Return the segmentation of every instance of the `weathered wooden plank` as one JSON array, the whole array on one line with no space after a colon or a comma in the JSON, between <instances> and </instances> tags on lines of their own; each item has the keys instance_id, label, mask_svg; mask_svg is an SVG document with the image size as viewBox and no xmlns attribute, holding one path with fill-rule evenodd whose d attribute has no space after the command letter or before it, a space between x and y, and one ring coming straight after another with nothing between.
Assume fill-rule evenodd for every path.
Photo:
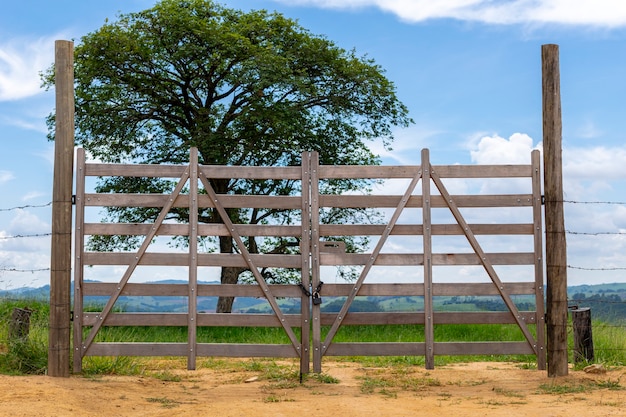
<instances>
[{"instance_id":1,"label":"weathered wooden plank","mask_svg":"<svg viewBox=\"0 0 626 417\"><path fill-rule=\"evenodd\" d=\"M431 205L432 198L430 185L432 168L430 164L428 149L423 149L421 153L422 171L422 194L424 207L422 211L422 220L424 227L423 242L424 262L423 260L424 312L424 336L426 348L425 349L425 365L426 369L434 369L434 353L433 349L434 337L433 296L433 275L431 217Z\"/></svg>"},{"instance_id":2,"label":"weathered wooden plank","mask_svg":"<svg viewBox=\"0 0 626 417\"><path fill-rule=\"evenodd\" d=\"M425 353L425 343L334 343L329 346L326 352L326 356L423 356ZM436 355L494 355L533 354L534 352L527 342L435 342L434 349Z\"/></svg>"},{"instance_id":3,"label":"weathered wooden plank","mask_svg":"<svg viewBox=\"0 0 626 417\"><path fill-rule=\"evenodd\" d=\"M284 166L280 167L260 166L232 166L210 165L200 165L200 171L205 177L213 179L286 179L297 180L302 178L302 171L300 166Z\"/></svg>"},{"instance_id":4,"label":"weathered wooden plank","mask_svg":"<svg viewBox=\"0 0 626 417\"><path fill-rule=\"evenodd\" d=\"M382 224L378 225L366 224L325 224L320 226L320 236L373 236L380 235L384 230L386 225ZM534 233L534 229L533 224L523 224L471 224L469 225L475 235L530 235ZM423 224L398 224L391 230L391 235L423 235ZM463 235L464 233L458 224L432 224L432 235Z\"/></svg>"},{"instance_id":5,"label":"weathered wooden plank","mask_svg":"<svg viewBox=\"0 0 626 417\"><path fill-rule=\"evenodd\" d=\"M134 253L102 252L84 252L84 261L85 265L129 265L137 255ZM273 267L296 268L300 268L300 255L283 255L255 254L250 256L257 267ZM187 254L181 253L159 253L151 252L142 256L138 265L169 266L188 266ZM198 254L198 266L224 266L247 267L246 263L239 254Z\"/></svg>"},{"instance_id":6,"label":"weathered wooden plank","mask_svg":"<svg viewBox=\"0 0 626 417\"><path fill-rule=\"evenodd\" d=\"M307 188L311 197L308 211L310 218L310 243L309 247L311 260L311 281L312 289L318 288L321 282L321 276L319 256L319 246L315 243L320 241L319 229L320 225L319 186L320 179L319 176L320 167L319 160L319 154L311 153L309 160L310 184ZM321 317L321 304L312 304L311 310L313 350L312 352L314 372L321 373L322 350Z\"/></svg>"},{"instance_id":7,"label":"weathered wooden plank","mask_svg":"<svg viewBox=\"0 0 626 417\"><path fill-rule=\"evenodd\" d=\"M187 356L188 345L185 343L93 343L84 356ZM263 344L219 344L197 343L197 356L243 357L298 357L297 353L291 345Z\"/></svg>"},{"instance_id":8,"label":"weathered wooden plank","mask_svg":"<svg viewBox=\"0 0 626 417\"><path fill-rule=\"evenodd\" d=\"M108 315L104 325L109 326L180 326L182 327L187 325L188 315L185 313L112 313ZM83 326L93 326L99 319L100 312L90 312L82 314Z\"/></svg>"},{"instance_id":9,"label":"weathered wooden plank","mask_svg":"<svg viewBox=\"0 0 626 417\"><path fill-rule=\"evenodd\" d=\"M499 295L499 291L492 282L488 283L444 283L434 284L434 294L437 296L455 296L453 295L466 296ZM535 282L515 282L503 283L504 291L510 295L529 295L534 294L537 289Z\"/></svg>"},{"instance_id":10,"label":"weathered wooden plank","mask_svg":"<svg viewBox=\"0 0 626 417\"><path fill-rule=\"evenodd\" d=\"M198 205L197 201L198 191L198 150L195 146L190 149L189 184L189 203L190 207L189 211L188 226L189 230L188 234L189 238L188 246L189 250L188 257L188 301L187 305L188 311L187 331L188 339L188 362L187 369L192 370L196 369L196 351L195 347L197 342L197 306L198 266L197 262L198 242Z\"/></svg>"},{"instance_id":11,"label":"weathered wooden plank","mask_svg":"<svg viewBox=\"0 0 626 417\"><path fill-rule=\"evenodd\" d=\"M392 166L377 166L355 165L319 165L318 179L372 179L413 178L420 169L420 165Z\"/></svg>"},{"instance_id":12,"label":"weathered wooden plank","mask_svg":"<svg viewBox=\"0 0 626 417\"><path fill-rule=\"evenodd\" d=\"M166 284L144 283L128 283L122 291L121 295L126 296L188 296L188 288L187 284ZM198 284L198 296L206 297L211 296L256 297L263 296L261 289L258 285L228 284ZM83 296L106 296L113 293L118 283L85 282L84 287ZM273 294L279 297L299 298L302 294L302 290L295 284L293 285L270 285Z\"/></svg>"},{"instance_id":13,"label":"weathered wooden plank","mask_svg":"<svg viewBox=\"0 0 626 417\"><path fill-rule=\"evenodd\" d=\"M433 283L433 296L491 296L500 294L493 283ZM376 283L374 284L363 284L358 293L359 296L423 296L424 292L422 283ZM515 283L503 283L506 292L513 295L530 295L535 293L535 282L517 282ZM339 296L347 296L354 287L350 284L334 284L330 283L323 286L322 295L334 297Z\"/></svg>"},{"instance_id":14,"label":"weathered wooden plank","mask_svg":"<svg viewBox=\"0 0 626 417\"><path fill-rule=\"evenodd\" d=\"M438 165L432 166L432 170L441 178L509 178L532 177L532 170L530 165L511 165L503 164L501 165Z\"/></svg>"},{"instance_id":15,"label":"weathered wooden plank","mask_svg":"<svg viewBox=\"0 0 626 417\"><path fill-rule=\"evenodd\" d=\"M84 235L144 235L154 226L151 224L124 223L86 223L84 229ZM281 236L285 237L290 236L297 237L301 235L302 231L301 226L287 225L237 225L237 230L241 236ZM157 231L157 235L166 236L188 236L189 224L162 224ZM223 224L198 224L198 235L203 236L228 236L231 234Z\"/></svg>"},{"instance_id":16,"label":"weathered wooden plank","mask_svg":"<svg viewBox=\"0 0 626 417\"><path fill-rule=\"evenodd\" d=\"M183 165L151 164L112 164L90 163L86 166L85 176L116 176L139 177L149 177L180 178L187 166ZM239 166L212 166L202 165L199 170L206 176L210 178L215 178L228 179L232 178L253 179L301 179L301 174L300 167L269 167L247 166L243 169Z\"/></svg>"},{"instance_id":17,"label":"weathered wooden plank","mask_svg":"<svg viewBox=\"0 0 626 417\"><path fill-rule=\"evenodd\" d=\"M198 313L197 318L198 326L229 327L281 327L276 315L272 314L244 314L234 313L230 314L222 313ZM103 325L107 326L187 326L188 316L186 313L111 313ZM89 312L82 315L84 326L93 326L98 319L97 312ZM285 318L290 327L300 327L300 315L292 314L284 314Z\"/></svg>"},{"instance_id":18,"label":"weathered wooden plank","mask_svg":"<svg viewBox=\"0 0 626 417\"><path fill-rule=\"evenodd\" d=\"M482 311L480 312L438 312L434 314L434 320L435 324L516 324L515 317L509 312L504 312ZM535 324L537 321L537 316L535 312L528 312L520 311L520 316L527 324Z\"/></svg>"},{"instance_id":19,"label":"weathered wooden plank","mask_svg":"<svg viewBox=\"0 0 626 417\"><path fill-rule=\"evenodd\" d=\"M492 283L434 283L433 288L433 296L492 296L500 294ZM423 285L416 283L384 283L368 284L364 283L359 291L358 296L423 296ZM124 296L186 296L188 291L186 284L127 283L120 295ZM260 287L256 285L218 284L198 284L198 296L206 297L215 296L251 297L262 296ZM85 282L83 286L83 296L107 296L114 292L117 283ZM530 295L535 294L535 282L519 282L517 283L504 283L505 292L512 295ZM350 284L324 284L321 295L331 297L348 296L354 286ZM270 285L272 292L276 297L299 298L302 293L300 288L296 285Z\"/></svg>"},{"instance_id":20,"label":"weathered wooden plank","mask_svg":"<svg viewBox=\"0 0 626 417\"><path fill-rule=\"evenodd\" d=\"M344 254L332 253L320 253L320 264L328 266L333 265L365 265L369 259L370 254L360 254L348 253ZM374 265L391 266L419 266L423 265L423 254L392 254L386 253L378 255ZM489 253L485 255L492 265L534 265L534 253ZM432 266L455 265L481 265L480 259L473 253L461 254L432 254Z\"/></svg>"},{"instance_id":21,"label":"weathered wooden plank","mask_svg":"<svg viewBox=\"0 0 626 417\"><path fill-rule=\"evenodd\" d=\"M151 177L174 178L180 178L188 166L184 165L150 164L137 164L89 163L86 164L85 175L102 177L111 176L138 177Z\"/></svg>"},{"instance_id":22,"label":"weathered wooden plank","mask_svg":"<svg viewBox=\"0 0 626 417\"><path fill-rule=\"evenodd\" d=\"M562 152L562 126L559 57L559 46L554 44L542 45L542 97L543 119L543 158L544 174L546 255L545 261L547 285L546 308L548 372L549 376L564 376L568 374L568 311L567 288L567 256L564 220Z\"/></svg>"},{"instance_id":23,"label":"weathered wooden plank","mask_svg":"<svg viewBox=\"0 0 626 417\"><path fill-rule=\"evenodd\" d=\"M234 313L230 314L212 313L199 313L197 317L198 326L227 327L280 327L277 316L272 314L246 314ZM187 326L188 315L184 313L112 313L107 317L104 326ZM343 325L424 325L424 311L418 312L349 312L343 320ZM510 312L437 312L434 316L434 324L440 325L449 324L512 324L516 323ZM99 318L97 311L82 314L83 326L93 326ZM288 325L295 328L300 326L300 315L294 314L284 314ZM336 319L337 313L322 313L320 317L322 325L330 325ZM521 317L529 324L536 324L536 312L520 312Z\"/></svg>"},{"instance_id":24,"label":"weathered wooden plank","mask_svg":"<svg viewBox=\"0 0 626 417\"><path fill-rule=\"evenodd\" d=\"M301 175L305 180L301 182L302 207L301 208L301 224L300 253L305 255L301 257L300 282L301 288L309 290L312 280L311 261L312 236L310 220L312 219L312 202L311 183L310 178L313 170L312 163L316 163L315 171L318 164L313 152L306 151L301 153ZM300 370L301 374L310 372L312 333L311 319L312 317L312 305L309 294L301 290L300 309L301 320L300 329L300 339L302 343L302 351L300 357ZM316 241L319 242L319 235Z\"/></svg>"},{"instance_id":25,"label":"weathered wooden plank","mask_svg":"<svg viewBox=\"0 0 626 417\"><path fill-rule=\"evenodd\" d=\"M420 165L394 166L379 166L321 165L319 175L320 179L348 179L369 178L373 179L412 178L419 169ZM88 163L86 167L86 176L115 176L179 178L187 167L183 165L114 164ZM243 169L239 166L228 166L200 165L200 171L209 178L224 179L234 178L251 179L301 179L301 172L299 167L269 167L247 166ZM432 168L443 178L502 178L531 177L528 165L437 165Z\"/></svg>"},{"instance_id":26,"label":"weathered wooden plank","mask_svg":"<svg viewBox=\"0 0 626 417\"><path fill-rule=\"evenodd\" d=\"M395 195L334 195L322 194L320 197L320 207L327 207L350 208L393 208L397 206L403 196ZM507 194L505 195L455 195L451 197L460 208L513 207L525 207L532 206L532 194ZM423 201L422 196L413 195L409 199L406 205L407 208L423 207ZM441 196L433 195L431 199L431 208L447 208L448 206Z\"/></svg>"},{"instance_id":27,"label":"weathered wooden plank","mask_svg":"<svg viewBox=\"0 0 626 417\"><path fill-rule=\"evenodd\" d=\"M154 226L150 224L125 223L84 223L84 235L144 235ZM379 235L386 226L382 225L330 224L320 225L320 236L366 236ZM289 225L237 225L237 230L241 236L301 236L301 226ZM534 233L534 224L471 224L470 227L476 235L530 235ZM198 224L198 232L199 236L226 236L231 234L223 224ZM157 231L157 235L168 236L186 236L188 232L188 224L162 224ZM419 224L411 225L403 224L394 226L390 235L423 235L423 225ZM432 229L432 235L463 235L462 229L456 224L433 224Z\"/></svg>"},{"instance_id":28,"label":"weathered wooden plank","mask_svg":"<svg viewBox=\"0 0 626 417\"><path fill-rule=\"evenodd\" d=\"M75 190L76 194L75 202L74 243L74 306L75 316L73 326L73 340L74 346L80 346L82 342L83 334L82 312L84 307L83 302L83 289L84 267L82 255L85 246L84 223L85 225L83 198L85 191L85 178L84 174L85 162L85 150L79 147L76 151L77 174ZM82 354L80 350L73 349L73 370L76 374L82 371ZM111 290L108 294L113 294Z\"/></svg>"},{"instance_id":29,"label":"weathered wooden plank","mask_svg":"<svg viewBox=\"0 0 626 417\"><path fill-rule=\"evenodd\" d=\"M420 170L420 165L392 166L386 166L320 165L319 177L323 179L335 178L348 179L355 179L359 178L370 179L413 178L416 172ZM431 168L442 178L508 178L531 177L532 175L529 165L506 165L436 165Z\"/></svg>"},{"instance_id":30,"label":"weathered wooden plank","mask_svg":"<svg viewBox=\"0 0 626 417\"><path fill-rule=\"evenodd\" d=\"M48 371L52 377L69 377L70 339L71 280L72 272L72 188L73 178L75 113L74 84L74 45L72 41L56 40L55 45L55 128L54 163L52 187L52 212L50 272L50 314L48 358Z\"/></svg>"},{"instance_id":31,"label":"weathered wooden plank","mask_svg":"<svg viewBox=\"0 0 626 417\"><path fill-rule=\"evenodd\" d=\"M545 370L547 365L547 361L545 345L545 316L544 277L543 268L544 264L543 253L543 236L542 215L543 213L541 189L541 167L540 163L541 157L539 150L533 150L531 154L531 162L533 169L533 178L532 182L533 198L534 203L533 208L534 247L535 255L535 283L536 287L535 296L537 315L541 321L541 325L536 326L537 360L537 365L539 370Z\"/></svg>"},{"instance_id":32,"label":"weathered wooden plank","mask_svg":"<svg viewBox=\"0 0 626 417\"><path fill-rule=\"evenodd\" d=\"M105 194L87 193L85 196L85 206L113 207L164 207L171 197L163 194L124 194L120 193L112 194ZM301 207L301 196L231 195L222 194L218 196L220 204L225 208L266 208L299 210ZM180 208L189 208L189 199L188 195L183 194L176 197L171 207ZM211 208L215 206L209 197L205 195L197 195L198 206L202 208Z\"/></svg>"}]
</instances>

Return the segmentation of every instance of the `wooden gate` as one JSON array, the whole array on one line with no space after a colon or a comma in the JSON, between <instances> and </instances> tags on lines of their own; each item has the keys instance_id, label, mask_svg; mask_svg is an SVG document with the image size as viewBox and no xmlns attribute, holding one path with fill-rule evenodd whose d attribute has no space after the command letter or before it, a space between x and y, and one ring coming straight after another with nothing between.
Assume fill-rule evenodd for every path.
<instances>
[{"instance_id":1,"label":"wooden gate","mask_svg":"<svg viewBox=\"0 0 626 417\"><path fill-rule=\"evenodd\" d=\"M188 369L195 369L197 356L266 357L299 357L301 374L309 372L311 358L315 372L320 372L323 356L392 355L424 356L427 369L434 368L434 355L477 354L536 354L539 369L545 369L542 235L539 152L533 151L531 165L431 166L427 150L423 151L420 166L320 166L316 152L304 152L301 167L246 167L198 165L197 149L192 149L188 166L85 163L84 151L78 149L76 183L74 338L74 372L80 372L84 356L187 356ZM435 324L506 323L518 325L524 341L436 342ZM423 330L423 342L335 342L336 337L343 325L409 324ZM174 178L176 185L170 195L149 194L86 193L86 182L92 177L123 177ZM286 344L218 343L198 337L198 329L207 326L277 327L285 331ZM211 185L211 179L280 179L300 182L301 195L218 195ZM107 341L101 330L111 326L168 326L187 329L187 342L149 342ZM451 195L443 180L471 178L526 180L524 194L501 194ZM337 179L407 180L402 193L324 195L321 185ZM272 309L270 314L220 314L203 311L198 304L203 297L256 297L265 299ZM274 208L299 213L300 224L232 224L226 209ZM92 207L149 207L159 212L154 223L109 223L89 221ZM435 297L459 297L494 296L503 301L509 311L465 312L436 311ZM423 309L412 311L356 312L351 309L357 296L413 297L423 301ZM121 298L129 296L155 297L178 296L185 300L186 311L153 313L126 312L120 305ZM378 210L387 219L381 224L335 224L321 220L326 211L343 208L368 208ZM205 284L197 279L207 268L243 267L250 271L255 285ZM87 236L141 236L141 243L136 251L97 252L88 250ZM480 266L488 282L438 281L433 273L434 266ZM290 239L300 248L290 254L250 253L245 241L257 236ZM487 252L479 241L479 235L509 236L528 235L531 242L520 252ZM157 283L133 280L140 268L185 268L185 283ZM525 220L516 212L510 222L469 223L461 209L508 210L522 208ZM237 253L204 253L198 249L199 237L231 236L236 244ZM264 268L283 268L299 271L300 283L289 285L271 285L267 283ZM433 245L438 237L455 236L463 237L472 252L436 252ZM346 253L341 236L368 236L375 242L369 253ZM392 238L419 237L422 246L416 252L385 248ZM333 283L327 268L352 267L359 273L355 282ZM161 237L180 236L188 241L187 251L167 251L155 243ZM375 272L379 269L408 268L408 282L395 282ZM220 224L199 223L198 210L213 207L224 221ZM505 279L495 266L528 266L533 272ZM89 266L110 270L111 280L99 283L88 279ZM520 311L511 296L532 296L536 307L531 311ZM168 222L168 214L179 209L188 210L188 224ZM333 313L324 311L321 297L341 301L340 311ZM437 223L432 217L435 210L449 211L454 222ZM300 308L284 313L279 299L293 299ZM92 297L103 297L107 301L94 310L87 302ZM403 216L411 210L421 212L419 218Z\"/></svg>"}]
</instances>

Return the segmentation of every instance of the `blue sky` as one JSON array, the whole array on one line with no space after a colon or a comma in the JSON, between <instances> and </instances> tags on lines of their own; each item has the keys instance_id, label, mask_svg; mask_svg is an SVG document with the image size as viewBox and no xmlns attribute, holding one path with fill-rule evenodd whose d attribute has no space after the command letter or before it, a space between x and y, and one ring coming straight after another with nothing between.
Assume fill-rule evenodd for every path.
<instances>
[{"instance_id":1,"label":"blue sky","mask_svg":"<svg viewBox=\"0 0 626 417\"><path fill-rule=\"evenodd\" d=\"M626 5L622 0L438 0L229 0L220 3L243 10L258 9L276 10L295 20L315 34L323 34L342 47L374 59L396 85L399 97L408 107L416 125L397 132L393 152L383 153L385 164L419 164L420 149L429 147L432 164L527 163L531 149L541 148L542 130L541 88L541 45L551 43L560 45L565 200L578 202L565 204L566 229L575 233L568 234L569 285L626 282L626 144L624 139L626 83ZM48 284L50 230L53 145L46 140L45 118L54 106L54 94L40 89L39 73L53 62L54 39L72 39L78 43L81 37L119 14L152 7L154 0L118 0L96 1L60 0L25 0L2 5L0 20L0 289ZM581 202L605 202L601 204L585 204Z\"/></svg>"}]
</instances>

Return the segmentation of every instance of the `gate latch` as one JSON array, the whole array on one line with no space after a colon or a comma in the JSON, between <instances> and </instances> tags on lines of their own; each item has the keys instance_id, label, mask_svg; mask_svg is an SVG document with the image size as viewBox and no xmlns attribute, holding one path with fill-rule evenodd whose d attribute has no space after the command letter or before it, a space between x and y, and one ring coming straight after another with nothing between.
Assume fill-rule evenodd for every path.
<instances>
[{"instance_id":1,"label":"gate latch","mask_svg":"<svg viewBox=\"0 0 626 417\"><path fill-rule=\"evenodd\" d=\"M313 305L318 305L322 304L322 300L320 294L321 289L323 284L324 283L320 281L318 285L313 291L312 294L307 288L306 289L302 283L298 284L304 294L308 297L312 297L312 301Z\"/></svg>"}]
</instances>

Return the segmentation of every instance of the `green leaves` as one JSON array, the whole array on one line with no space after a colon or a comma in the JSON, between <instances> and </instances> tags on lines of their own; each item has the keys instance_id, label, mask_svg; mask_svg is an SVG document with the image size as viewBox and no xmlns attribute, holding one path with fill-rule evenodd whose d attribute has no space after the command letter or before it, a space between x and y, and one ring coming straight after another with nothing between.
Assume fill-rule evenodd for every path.
<instances>
[{"instance_id":1,"label":"green leaves","mask_svg":"<svg viewBox=\"0 0 626 417\"><path fill-rule=\"evenodd\" d=\"M152 8L136 13L125 14L82 37L75 50L76 141L94 157L106 162L186 163L189 147L197 146L202 164L237 165L289 165L297 163L303 151L318 151L323 164L376 164L379 160L366 146L366 140L379 140L388 145L392 139L392 127L411 124L407 108L397 99L393 83L385 78L383 71L372 59L357 56L355 51L346 51L324 37L315 35L282 15L261 10L246 12L226 8L210 0L161 0ZM224 181L220 186L220 193L243 192L241 181ZM345 181L333 184L332 191L338 193L363 185ZM43 75L44 86L53 84L52 73ZM287 195L291 185L286 182L277 188ZM52 116L48 122L53 136L54 120Z\"/></svg>"}]
</instances>

